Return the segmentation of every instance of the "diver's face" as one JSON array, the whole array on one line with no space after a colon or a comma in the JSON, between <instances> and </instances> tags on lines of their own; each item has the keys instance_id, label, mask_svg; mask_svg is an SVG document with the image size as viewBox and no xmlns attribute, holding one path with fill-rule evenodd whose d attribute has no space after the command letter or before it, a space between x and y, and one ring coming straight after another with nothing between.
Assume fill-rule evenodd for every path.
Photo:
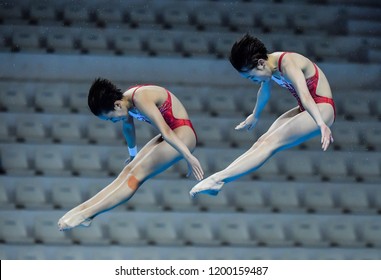
<instances>
[{"instance_id":1,"label":"diver's face","mask_svg":"<svg viewBox=\"0 0 381 280\"><path fill-rule=\"evenodd\" d=\"M100 115L98 117L103 120L110 121L114 123L125 120L126 118L126 116L120 116L116 115L114 111L110 111L109 113Z\"/></svg>"},{"instance_id":2,"label":"diver's face","mask_svg":"<svg viewBox=\"0 0 381 280\"><path fill-rule=\"evenodd\" d=\"M113 122L114 123L121 121L126 120L128 113L128 109L123 106L123 102L119 101L116 101L115 103L114 110L107 113L104 113L98 116L100 119Z\"/></svg>"},{"instance_id":3,"label":"diver's face","mask_svg":"<svg viewBox=\"0 0 381 280\"><path fill-rule=\"evenodd\" d=\"M111 114L105 114L107 115L102 115L98 116L100 119L106 121L110 121L114 123L122 121L126 119L126 116L122 117L116 117L109 115Z\"/></svg>"},{"instance_id":4,"label":"diver's face","mask_svg":"<svg viewBox=\"0 0 381 280\"><path fill-rule=\"evenodd\" d=\"M269 81L271 79L272 73L267 65L266 61L262 59L260 59L257 66L251 69L243 69L243 70L239 72L241 76L252 81L256 83L261 83L265 81Z\"/></svg>"}]
</instances>

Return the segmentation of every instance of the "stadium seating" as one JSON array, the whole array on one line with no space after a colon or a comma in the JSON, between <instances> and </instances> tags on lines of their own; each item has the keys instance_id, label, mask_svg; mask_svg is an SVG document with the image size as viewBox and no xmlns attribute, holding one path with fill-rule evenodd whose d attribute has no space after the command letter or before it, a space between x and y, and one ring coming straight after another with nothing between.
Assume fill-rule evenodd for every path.
<instances>
[{"instance_id":1,"label":"stadium seating","mask_svg":"<svg viewBox=\"0 0 381 280\"><path fill-rule=\"evenodd\" d=\"M380 4L375 0L353 1L334 0L318 1L183 1L175 0L151 1L148 7L140 1L78 1L65 5L59 1L22 0L0 4L0 56L2 60L0 80L0 259L56 259L60 260L95 259L335 259L380 259L381 161L379 78L381 57ZM153 83L166 87L178 97L187 109L198 136L198 143L194 155L199 159L206 177L225 168L254 144L278 116L297 105L290 94L276 86L272 86L272 96L253 131L235 131L235 127L253 112L258 87L239 76L229 63L231 45L246 32L259 37L270 51L291 51L306 55L322 69L330 82L337 109L336 120L332 127L334 141L327 152L321 151L320 135L294 148L279 152L257 170L225 185L218 196L200 195L192 199L188 192L197 182L193 177L187 178L188 166L184 160L143 184L132 199L109 212L96 217L90 228L79 228L69 232L57 231L57 221L65 212L90 198L110 183L119 174L129 156L121 125L100 121L89 111L87 98L90 85L96 77L110 78L123 90L131 85ZM160 132L148 124L135 121L138 149Z\"/></svg>"}]
</instances>

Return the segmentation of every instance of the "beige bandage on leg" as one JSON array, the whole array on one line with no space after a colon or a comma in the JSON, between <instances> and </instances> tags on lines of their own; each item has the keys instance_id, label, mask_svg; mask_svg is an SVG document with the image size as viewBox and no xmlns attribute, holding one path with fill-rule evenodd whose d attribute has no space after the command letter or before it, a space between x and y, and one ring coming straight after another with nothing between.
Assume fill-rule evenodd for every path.
<instances>
[{"instance_id":1,"label":"beige bandage on leg","mask_svg":"<svg viewBox=\"0 0 381 280\"><path fill-rule=\"evenodd\" d=\"M138 179L133 175L129 175L128 179L127 180L127 185L131 190L136 191L140 185L140 183Z\"/></svg>"}]
</instances>

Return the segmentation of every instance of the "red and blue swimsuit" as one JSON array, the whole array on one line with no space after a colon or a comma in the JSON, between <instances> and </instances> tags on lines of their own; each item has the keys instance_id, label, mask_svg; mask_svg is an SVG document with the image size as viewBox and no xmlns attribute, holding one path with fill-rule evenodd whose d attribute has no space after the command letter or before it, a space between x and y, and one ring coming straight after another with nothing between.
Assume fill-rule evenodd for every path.
<instances>
[{"instance_id":1,"label":"red and blue swimsuit","mask_svg":"<svg viewBox=\"0 0 381 280\"><path fill-rule=\"evenodd\" d=\"M307 86L310 93L316 104L317 103L328 103L332 105L334 111L335 117L336 115L336 110L334 102L335 101L331 98L326 97L317 95L316 92L317 87L319 78L319 74L317 66L314 64L315 69L315 73L313 76L306 79ZM305 109L302 104L300 99L293 85L289 82L288 82L282 75L280 79L276 77L272 76L272 80L274 81L281 86L288 89L296 99L298 103L299 107L301 111L305 111ZM288 52L285 52L281 54L281 55L278 62L278 69L282 74L281 66L282 60L284 56Z\"/></svg>"},{"instance_id":2,"label":"red and blue swimsuit","mask_svg":"<svg viewBox=\"0 0 381 280\"><path fill-rule=\"evenodd\" d=\"M190 120L188 119L178 119L174 117L172 109L172 104L171 93L167 90L166 89L167 94L167 98L164 103L160 106L158 108L168 126L173 130L181 126L189 126L194 132L196 136L196 133L192 124ZM128 111L129 115L139 120L144 121L150 124L151 124L151 121L145 116L139 112L134 103L134 96L136 92L136 90L145 85L138 85L134 90L132 94L133 111L132 109Z\"/></svg>"}]
</instances>

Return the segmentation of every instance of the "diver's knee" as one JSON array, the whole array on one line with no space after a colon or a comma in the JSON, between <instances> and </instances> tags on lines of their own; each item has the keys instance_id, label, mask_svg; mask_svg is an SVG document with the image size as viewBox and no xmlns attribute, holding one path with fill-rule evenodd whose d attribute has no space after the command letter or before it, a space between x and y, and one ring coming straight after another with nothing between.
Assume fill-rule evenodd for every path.
<instances>
[{"instance_id":1,"label":"diver's knee","mask_svg":"<svg viewBox=\"0 0 381 280\"><path fill-rule=\"evenodd\" d=\"M251 149L254 149L261 145L266 137L265 133L264 135L260 136L257 140L252 146Z\"/></svg>"},{"instance_id":2,"label":"diver's knee","mask_svg":"<svg viewBox=\"0 0 381 280\"><path fill-rule=\"evenodd\" d=\"M140 180L133 174L129 174L127 178L127 179L126 183L129 188L134 191L135 191L139 188L142 183L141 180Z\"/></svg>"},{"instance_id":3,"label":"diver's knee","mask_svg":"<svg viewBox=\"0 0 381 280\"><path fill-rule=\"evenodd\" d=\"M122 170L123 171L121 171L119 176L126 177L124 176L129 176L127 175L131 172L132 168L130 165L126 165Z\"/></svg>"},{"instance_id":4,"label":"diver's knee","mask_svg":"<svg viewBox=\"0 0 381 280\"><path fill-rule=\"evenodd\" d=\"M282 143L281 143L279 138L274 135L269 136L261 137L257 143L258 143L256 148L261 150L266 151L272 154L278 151L282 147Z\"/></svg>"}]
</instances>

